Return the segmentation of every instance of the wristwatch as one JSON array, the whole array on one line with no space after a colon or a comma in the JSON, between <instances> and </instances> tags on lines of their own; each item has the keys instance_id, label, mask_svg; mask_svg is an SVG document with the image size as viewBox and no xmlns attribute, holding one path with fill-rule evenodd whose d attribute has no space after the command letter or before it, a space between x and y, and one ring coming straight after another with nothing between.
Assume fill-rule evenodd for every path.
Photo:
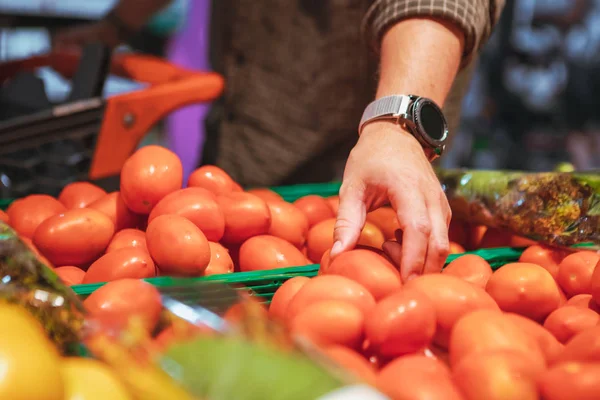
<instances>
[{"instance_id":1,"label":"wristwatch","mask_svg":"<svg viewBox=\"0 0 600 400\"><path fill-rule=\"evenodd\" d=\"M366 107L359 125L359 136L367 123L378 120L391 120L401 125L420 142L429 160L433 161L443 153L448 135L447 123L442 111L431 99L414 95L391 95L373 101Z\"/></svg>"}]
</instances>

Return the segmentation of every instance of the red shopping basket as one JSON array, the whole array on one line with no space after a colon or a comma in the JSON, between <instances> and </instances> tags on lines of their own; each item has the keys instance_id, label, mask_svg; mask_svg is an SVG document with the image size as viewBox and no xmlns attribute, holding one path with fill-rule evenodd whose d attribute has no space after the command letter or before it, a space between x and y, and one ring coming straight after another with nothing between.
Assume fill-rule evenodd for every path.
<instances>
[{"instance_id":1,"label":"red shopping basket","mask_svg":"<svg viewBox=\"0 0 600 400\"><path fill-rule=\"evenodd\" d=\"M185 70L156 57L134 54L118 54L108 58L103 78L101 66L92 65L99 73L87 78L80 67L81 54L69 52L54 52L41 56L0 64L0 85L23 71L32 71L44 66L49 66L66 78L71 78L97 87L91 89L92 97L80 96L76 99L38 111L0 121L0 198L15 198L34 193L58 194L64 185L77 180L97 180L117 175L128 156L134 151L149 129L168 114L186 105L214 100L221 94L224 86L223 78L219 74ZM145 88L105 99L100 96L102 84L107 72L139 82L149 84Z\"/></svg>"}]
</instances>

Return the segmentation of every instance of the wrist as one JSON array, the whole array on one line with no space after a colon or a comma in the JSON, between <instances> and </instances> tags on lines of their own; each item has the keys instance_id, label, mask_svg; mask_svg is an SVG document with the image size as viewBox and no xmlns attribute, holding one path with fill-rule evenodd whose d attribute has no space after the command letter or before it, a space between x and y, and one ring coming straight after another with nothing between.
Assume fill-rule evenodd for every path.
<instances>
[{"instance_id":1,"label":"wrist","mask_svg":"<svg viewBox=\"0 0 600 400\"><path fill-rule=\"evenodd\" d=\"M366 125L360 135L358 142L361 142L369 144L374 143L384 143L388 145L400 146L413 152L425 154L423 147L419 141L414 136L414 135L400 125L390 120L381 120L379 121L374 121Z\"/></svg>"}]
</instances>

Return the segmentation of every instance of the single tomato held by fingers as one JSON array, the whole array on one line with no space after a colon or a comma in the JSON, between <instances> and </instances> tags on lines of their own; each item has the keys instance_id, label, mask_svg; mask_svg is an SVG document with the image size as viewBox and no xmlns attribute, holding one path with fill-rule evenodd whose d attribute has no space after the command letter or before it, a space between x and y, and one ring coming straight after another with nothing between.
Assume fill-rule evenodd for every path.
<instances>
[{"instance_id":1,"label":"single tomato held by fingers","mask_svg":"<svg viewBox=\"0 0 600 400\"><path fill-rule=\"evenodd\" d=\"M141 148L128 158L122 168L120 178L120 190L123 200L129 209L138 214L149 214L154 206L167 195L181 188L183 177L183 168L179 157L171 151L161 146L150 145Z\"/></svg>"},{"instance_id":2,"label":"single tomato held by fingers","mask_svg":"<svg viewBox=\"0 0 600 400\"><path fill-rule=\"evenodd\" d=\"M380 208L370 212L367 215L367 221L371 223L380 229L384 236L386 240L391 240L395 238L395 231L400 228L397 216L395 211L390 207L380 207Z\"/></svg>"}]
</instances>

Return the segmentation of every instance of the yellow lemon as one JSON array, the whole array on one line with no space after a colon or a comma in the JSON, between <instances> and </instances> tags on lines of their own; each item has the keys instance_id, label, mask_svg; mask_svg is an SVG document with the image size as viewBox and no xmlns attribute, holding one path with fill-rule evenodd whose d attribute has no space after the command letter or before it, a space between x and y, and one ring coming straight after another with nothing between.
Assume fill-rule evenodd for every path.
<instances>
[{"instance_id":1,"label":"yellow lemon","mask_svg":"<svg viewBox=\"0 0 600 400\"><path fill-rule=\"evenodd\" d=\"M126 388L115 373L106 365L99 361L82 358L68 358L63 360L62 371L65 382L65 395L64 400L132 400L132 398L128 393Z\"/></svg>"},{"instance_id":2,"label":"yellow lemon","mask_svg":"<svg viewBox=\"0 0 600 400\"><path fill-rule=\"evenodd\" d=\"M0 399L21 400L63 400L64 390L62 375L60 371L61 359L57 350L47 337L40 323L25 309L17 305L0 302L0 366Z\"/></svg>"}]
</instances>

